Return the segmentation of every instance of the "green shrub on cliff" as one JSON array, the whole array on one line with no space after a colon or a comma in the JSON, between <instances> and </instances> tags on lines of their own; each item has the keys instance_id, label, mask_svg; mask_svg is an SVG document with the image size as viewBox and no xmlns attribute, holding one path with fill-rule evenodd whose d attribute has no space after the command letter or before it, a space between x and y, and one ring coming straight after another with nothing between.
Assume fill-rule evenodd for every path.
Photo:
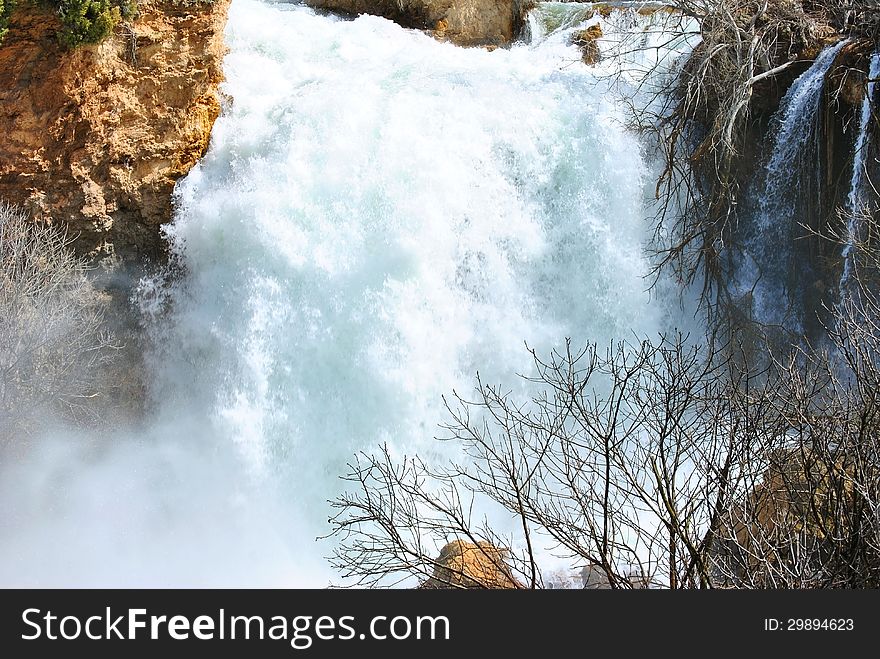
<instances>
[{"instance_id":1,"label":"green shrub on cliff","mask_svg":"<svg viewBox=\"0 0 880 659\"><path fill-rule=\"evenodd\" d=\"M58 35L61 43L68 47L72 48L82 45L98 43L110 35L120 20L133 18L137 12L137 0L43 0L43 4L56 9L62 24ZM8 31L10 16L16 4L16 0L0 0L0 44Z\"/></svg>"},{"instance_id":2,"label":"green shrub on cliff","mask_svg":"<svg viewBox=\"0 0 880 659\"><path fill-rule=\"evenodd\" d=\"M56 9L62 25L58 35L60 42L71 49L81 45L98 43L111 34L120 20L134 18L137 13L137 0L43 0L43 4ZM8 31L10 16L16 4L16 0L0 0L0 44Z\"/></svg>"},{"instance_id":3,"label":"green shrub on cliff","mask_svg":"<svg viewBox=\"0 0 880 659\"><path fill-rule=\"evenodd\" d=\"M8 24L10 15L14 7L14 0L0 0L0 41L1 43L8 29Z\"/></svg>"},{"instance_id":4,"label":"green shrub on cliff","mask_svg":"<svg viewBox=\"0 0 880 659\"><path fill-rule=\"evenodd\" d=\"M98 43L111 34L113 30L125 14L132 12L132 4L126 1L112 0L56 0L59 15L63 26L59 34L60 41L66 46L72 48L82 45Z\"/></svg>"}]
</instances>

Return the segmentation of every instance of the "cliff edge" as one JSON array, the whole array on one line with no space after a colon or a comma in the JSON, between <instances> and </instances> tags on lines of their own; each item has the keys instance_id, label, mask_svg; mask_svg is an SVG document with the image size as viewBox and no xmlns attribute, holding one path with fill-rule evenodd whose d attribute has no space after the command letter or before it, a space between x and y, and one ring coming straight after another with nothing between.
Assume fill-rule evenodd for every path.
<instances>
[{"instance_id":1,"label":"cliff edge","mask_svg":"<svg viewBox=\"0 0 880 659\"><path fill-rule=\"evenodd\" d=\"M316 9L352 15L369 14L384 17L408 28L425 30L440 40L449 41L460 46L504 46L515 40L522 27L524 15L533 4L528 0L305 0L305 4Z\"/></svg>"},{"instance_id":2,"label":"cliff edge","mask_svg":"<svg viewBox=\"0 0 880 659\"><path fill-rule=\"evenodd\" d=\"M23 206L37 219L65 223L74 237L77 251L97 259L139 260L156 258L163 249L158 227L171 219L173 184L190 170L207 149L213 123L221 111L217 88L222 79L223 37L230 0L140 0L138 19L119 25L112 36L99 45L67 50L58 43L59 20L53 10L37 6L21 6L12 14L9 32L0 47L0 199Z\"/></svg>"}]
</instances>

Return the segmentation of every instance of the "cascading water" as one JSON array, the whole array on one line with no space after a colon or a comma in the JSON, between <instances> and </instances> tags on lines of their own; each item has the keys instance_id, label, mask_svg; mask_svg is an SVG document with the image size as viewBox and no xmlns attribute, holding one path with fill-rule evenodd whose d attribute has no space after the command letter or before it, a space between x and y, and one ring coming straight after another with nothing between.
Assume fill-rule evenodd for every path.
<instances>
[{"instance_id":1,"label":"cascading water","mask_svg":"<svg viewBox=\"0 0 880 659\"><path fill-rule=\"evenodd\" d=\"M591 3L567 2L542 2L526 16L527 38L530 43L536 44L543 40L549 35L555 32L559 33L568 29L576 27L595 17L595 11Z\"/></svg>"},{"instance_id":2,"label":"cascading water","mask_svg":"<svg viewBox=\"0 0 880 659\"><path fill-rule=\"evenodd\" d=\"M861 107L859 127L854 149L852 176L847 201L846 210L848 214L847 231L847 242L842 252L843 268L839 287L841 298L846 296L853 269L853 251L859 238L859 210L866 197L865 184L865 174L868 152L870 122L872 115L872 107L877 81L880 77L880 52L875 52L870 61L866 91Z\"/></svg>"},{"instance_id":3,"label":"cascading water","mask_svg":"<svg viewBox=\"0 0 880 659\"><path fill-rule=\"evenodd\" d=\"M821 163L818 141L819 131L818 122L826 74L846 41L842 41L825 49L806 72L797 78L785 95L775 118L772 152L757 184L759 196L756 210L744 234L742 253L738 254L733 279L738 297L750 296L752 319L762 324L781 326L792 332L803 334L803 287L808 279L800 268L803 264L796 253L797 237L807 232L797 223L808 214L810 206L818 204L821 191Z\"/></svg>"},{"instance_id":4,"label":"cascading water","mask_svg":"<svg viewBox=\"0 0 880 659\"><path fill-rule=\"evenodd\" d=\"M104 585L324 585L331 576L322 559L329 549L313 540L326 531L327 501L341 490L339 478L352 454L386 442L394 453L438 451L431 439L444 416L441 395L471 390L477 369L485 380L517 384L516 373L528 372L531 360L524 343L544 353L565 340L607 342L637 334L654 334L679 319L672 307L646 292L644 198L650 172L607 87L562 38L497 50L460 49L369 15L347 22L296 5L235 0L229 18L225 92L233 99L215 126L210 152L179 187L179 210L167 237L186 274L154 298L155 282L146 282L141 299L155 347L149 357L153 411L140 431L118 432L109 445L60 432L4 471L0 491L4 531L0 540L0 582L5 584Z\"/></svg>"}]
</instances>

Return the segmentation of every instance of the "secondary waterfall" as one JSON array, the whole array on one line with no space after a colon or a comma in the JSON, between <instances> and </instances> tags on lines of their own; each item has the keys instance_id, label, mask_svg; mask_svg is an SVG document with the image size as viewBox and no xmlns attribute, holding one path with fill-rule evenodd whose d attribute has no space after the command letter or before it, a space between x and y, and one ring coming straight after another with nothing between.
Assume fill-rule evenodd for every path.
<instances>
[{"instance_id":1,"label":"secondary waterfall","mask_svg":"<svg viewBox=\"0 0 880 659\"><path fill-rule=\"evenodd\" d=\"M859 226L858 215L866 195L865 186L865 175L869 146L869 128L872 115L872 101L875 93L877 81L880 76L880 52L875 52L870 61L868 80L860 114L859 127L854 149L852 176L845 210L849 213L847 231L847 242L842 253L843 261L843 271L840 283L841 297L845 295L847 286L852 275L853 263L853 251L858 240Z\"/></svg>"},{"instance_id":2,"label":"secondary waterfall","mask_svg":"<svg viewBox=\"0 0 880 659\"><path fill-rule=\"evenodd\" d=\"M742 254L738 257L733 279L739 296L751 295L751 317L761 324L782 326L795 333L803 334L802 299L807 280L796 252L797 237L805 235L807 230L797 224L808 214L810 207L819 204L822 187L818 121L826 75L839 52L847 42L842 41L825 49L805 73L797 78L784 96L774 121L773 147L766 165L756 183L758 202L744 237Z\"/></svg>"},{"instance_id":3,"label":"secondary waterfall","mask_svg":"<svg viewBox=\"0 0 880 659\"><path fill-rule=\"evenodd\" d=\"M529 12L526 22L526 36L529 42L534 44L539 43L555 32L559 34L576 27L595 17L595 11L591 3L567 2L542 2L533 11Z\"/></svg>"},{"instance_id":4,"label":"secondary waterfall","mask_svg":"<svg viewBox=\"0 0 880 659\"><path fill-rule=\"evenodd\" d=\"M342 489L339 477L354 453L386 442L393 452L431 456L444 449L431 440L444 417L441 395L472 390L475 374L516 387L531 363L525 344L545 353L565 340L608 342L658 332L679 322L676 305L648 292L645 209L652 174L607 85L562 36L492 51L457 48L375 17L340 20L293 4L235 0L230 13L224 91L229 97L205 159L179 186L178 214L167 235L182 272L174 283L144 282L140 300L155 347L149 356L153 410L144 427L116 434L111 444L61 433L3 472L0 494L5 529L0 544L0 580L3 584L100 585L325 585L331 577L322 558L329 548L313 539L326 532L327 501Z\"/></svg>"}]
</instances>

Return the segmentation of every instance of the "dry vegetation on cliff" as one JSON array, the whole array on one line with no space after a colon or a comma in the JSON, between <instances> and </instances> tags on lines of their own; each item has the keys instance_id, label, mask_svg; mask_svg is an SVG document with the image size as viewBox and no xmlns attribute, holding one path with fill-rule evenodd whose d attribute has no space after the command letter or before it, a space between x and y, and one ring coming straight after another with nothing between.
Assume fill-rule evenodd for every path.
<instances>
[{"instance_id":1,"label":"dry vegetation on cliff","mask_svg":"<svg viewBox=\"0 0 880 659\"><path fill-rule=\"evenodd\" d=\"M90 282L85 261L72 253L68 236L54 227L32 221L24 212L6 205L0 205L0 449L13 440L19 442L54 416L71 421L91 420L102 402L104 367L113 355L114 343L105 329L102 297Z\"/></svg>"},{"instance_id":2,"label":"dry vegetation on cliff","mask_svg":"<svg viewBox=\"0 0 880 659\"><path fill-rule=\"evenodd\" d=\"M659 110L654 113L641 112L636 118L636 126L645 133L652 133L660 149L665 168L657 187L658 209L656 239L659 269L670 269L685 285L701 280L707 305L724 304L724 268L720 260L723 249L733 238L743 194L743 165L753 156L760 115L772 113L788 85L825 46L848 36L856 43L877 44L880 12L875 1L863 0L673 0L676 11L699 21L700 40L673 83L656 89Z\"/></svg>"},{"instance_id":3,"label":"dry vegetation on cliff","mask_svg":"<svg viewBox=\"0 0 880 659\"><path fill-rule=\"evenodd\" d=\"M0 43L5 36L8 29L9 18L13 9L13 4L8 0L0 0Z\"/></svg>"}]
</instances>

